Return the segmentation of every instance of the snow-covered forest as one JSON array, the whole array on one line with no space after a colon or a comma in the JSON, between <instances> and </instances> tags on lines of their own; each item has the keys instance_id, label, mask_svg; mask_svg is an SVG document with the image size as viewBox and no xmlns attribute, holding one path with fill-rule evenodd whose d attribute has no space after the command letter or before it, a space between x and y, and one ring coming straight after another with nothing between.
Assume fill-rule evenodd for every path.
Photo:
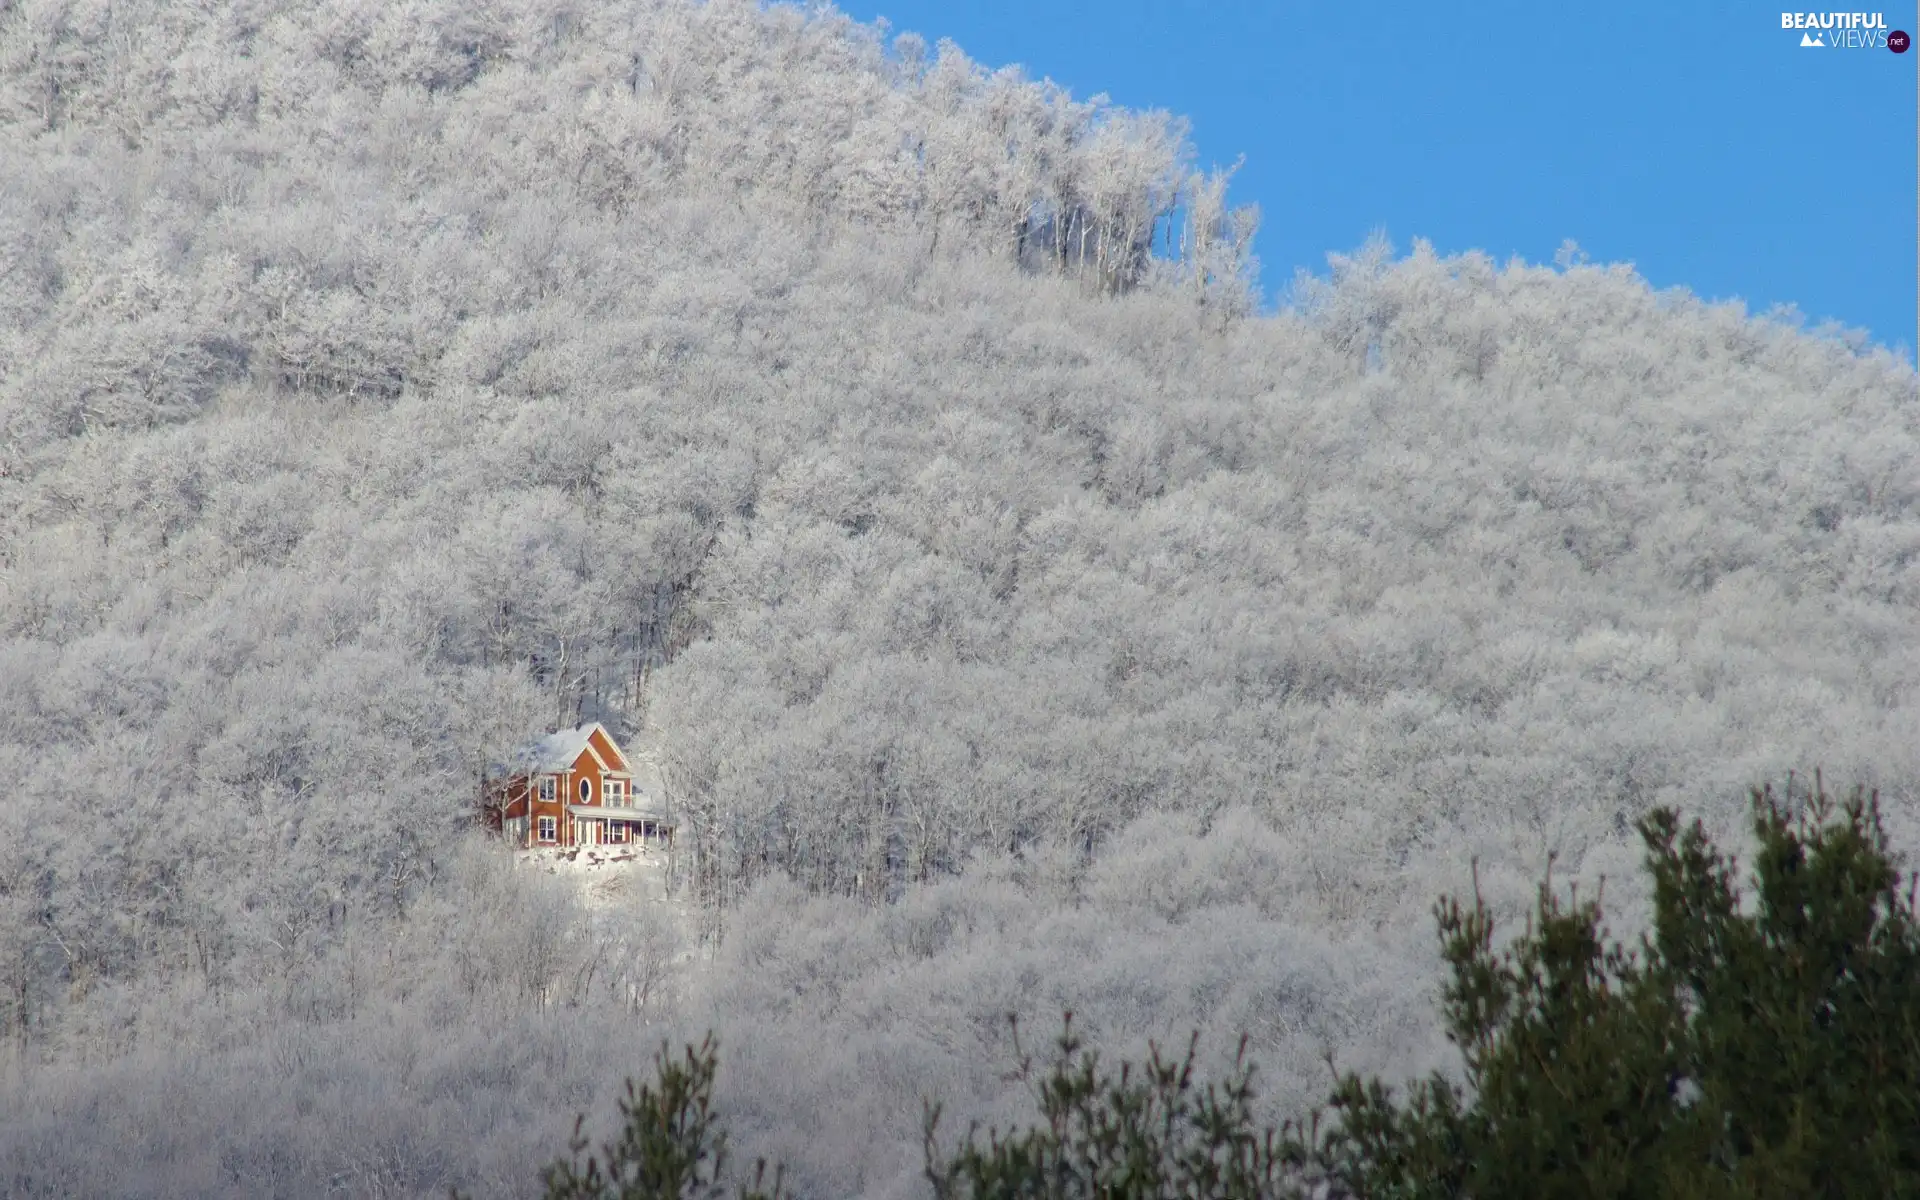
<instances>
[{"instance_id":1,"label":"snow-covered forest","mask_svg":"<svg viewBox=\"0 0 1920 1200\"><path fill-rule=\"evenodd\" d=\"M1115 1054L1198 1030L1223 1055L1245 1030L1275 1112L1311 1104L1339 1065L1400 1075L1441 1064L1431 902L1471 883L1517 914L1543 871L1605 892L1618 929L1637 915L1635 816L1672 803L1740 846L1746 787L1800 769L1880 787L1895 845L1920 849L1920 410L1912 367L1854 338L1650 288L1629 266L1503 263L1370 243L1260 303L1253 222L1167 114L1127 112L835 14L727 0L0 0L0 780L0 1190L12 1195L525 1195L582 1108L600 1112L660 1040L719 1032L720 1096L740 1158L782 1158L802 1196L920 1197L920 1098L937 1095L958 1124L1022 1116L1004 1015L1045 1031L1064 1009ZM516 869L471 830L482 765L553 726L595 719L660 753L682 829L676 881L690 921L644 906L591 916L562 880Z\"/></svg>"}]
</instances>

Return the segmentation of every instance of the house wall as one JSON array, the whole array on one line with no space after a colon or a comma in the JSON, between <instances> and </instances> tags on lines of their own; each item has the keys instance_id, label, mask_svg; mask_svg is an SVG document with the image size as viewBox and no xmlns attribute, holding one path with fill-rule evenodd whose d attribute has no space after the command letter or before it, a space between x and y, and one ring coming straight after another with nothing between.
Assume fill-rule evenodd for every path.
<instances>
[{"instance_id":1,"label":"house wall","mask_svg":"<svg viewBox=\"0 0 1920 1200\"><path fill-rule=\"evenodd\" d=\"M601 801L602 784L601 779L602 769L591 751L583 750L574 763L567 776L569 782L568 803L599 805ZM591 785L591 795L585 799L580 796L579 787L583 779Z\"/></svg>"},{"instance_id":2,"label":"house wall","mask_svg":"<svg viewBox=\"0 0 1920 1200\"><path fill-rule=\"evenodd\" d=\"M507 798L505 803L497 808L489 805L486 817L487 826L495 832L503 832L503 823L524 821L528 836L517 840L522 844L536 846L543 844L565 846L574 844L569 833L569 819L566 809L570 795L577 804L578 771L571 770L556 777L556 799L550 803L538 799L536 777L528 776L514 778L503 785ZM537 840L538 817L553 817L556 823L557 840L553 843L542 843ZM593 769L597 780L597 766Z\"/></svg>"},{"instance_id":3,"label":"house wall","mask_svg":"<svg viewBox=\"0 0 1920 1200\"><path fill-rule=\"evenodd\" d=\"M528 815L536 840L530 844L541 845L537 840L538 818L545 816L555 818L557 839L553 845L568 847L580 844L575 824L566 810L568 805L582 803L579 793L580 780L585 779L591 782L591 798L587 803L599 807L602 798L601 767L592 754L584 749L570 767L556 776L556 794L553 802L541 801L530 780L518 781L517 800L505 813L508 818Z\"/></svg>"},{"instance_id":4,"label":"house wall","mask_svg":"<svg viewBox=\"0 0 1920 1200\"><path fill-rule=\"evenodd\" d=\"M567 786L566 803L577 805L584 803L599 807L602 797L601 767L592 751L583 749L566 776ZM565 822L568 830L562 835L566 845L580 845L582 830L570 819ZM580 796L579 789L582 780L588 781L591 787L591 795L585 799Z\"/></svg>"},{"instance_id":5,"label":"house wall","mask_svg":"<svg viewBox=\"0 0 1920 1200\"><path fill-rule=\"evenodd\" d=\"M534 831L535 839L531 844L538 846L542 844L537 840L538 818L545 816L553 817L556 822L557 838L553 845L566 846L571 844L568 816L565 809L572 780L571 771L558 774L554 802L541 801L535 791L532 795L529 804L533 821L530 827Z\"/></svg>"},{"instance_id":6,"label":"house wall","mask_svg":"<svg viewBox=\"0 0 1920 1200\"><path fill-rule=\"evenodd\" d=\"M526 785L523 779L489 781L485 786L482 805L482 818L487 828L495 832L502 832L503 822L526 816Z\"/></svg>"},{"instance_id":7,"label":"house wall","mask_svg":"<svg viewBox=\"0 0 1920 1200\"><path fill-rule=\"evenodd\" d=\"M501 815L509 819L525 817L528 791L527 782L523 777L509 781L506 785L507 799Z\"/></svg>"}]
</instances>

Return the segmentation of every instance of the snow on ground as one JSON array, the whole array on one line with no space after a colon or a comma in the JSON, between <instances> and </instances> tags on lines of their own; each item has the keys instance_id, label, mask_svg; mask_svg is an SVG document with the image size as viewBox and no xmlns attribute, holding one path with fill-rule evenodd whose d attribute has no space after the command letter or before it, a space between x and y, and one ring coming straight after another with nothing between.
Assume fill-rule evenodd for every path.
<instances>
[{"instance_id":1,"label":"snow on ground","mask_svg":"<svg viewBox=\"0 0 1920 1200\"><path fill-rule=\"evenodd\" d=\"M670 854L657 846L621 846L596 846L562 849L516 849L515 864L562 877L575 885L580 902L597 928L608 929L646 921L645 913L656 916L667 934L666 959L682 969L700 959L702 942L695 907L689 904L685 889L670 890Z\"/></svg>"},{"instance_id":2,"label":"snow on ground","mask_svg":"<svg viewBox=\"0 0 1920 1200\"><path fill-rule=\"evenodd\" d=\"M583 905L596 914L644 898L679 909L685 902L668 894L668 855L658 848L630 845L521 850L516 852L516 863L561 876L575 882Z\"/></svg>"}]
</instances>

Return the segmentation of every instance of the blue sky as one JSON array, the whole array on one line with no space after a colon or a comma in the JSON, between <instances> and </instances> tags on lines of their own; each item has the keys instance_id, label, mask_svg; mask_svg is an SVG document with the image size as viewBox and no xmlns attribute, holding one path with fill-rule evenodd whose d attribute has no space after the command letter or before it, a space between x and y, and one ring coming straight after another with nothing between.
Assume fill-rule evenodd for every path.
<instances>
[{"instance_id":1,"label":"blue sky","mask_svg":"<svg viewBox=\"0 0 1920 1200\"><path fill-rule=\"evenodd\" d=\"M1245 154L1232 194L1263 209L1258 248L1269 299L1283 293L1298 267L1324 274L1326 252L1351 250L1380 228L1402 254L1421 236L1445 254L1474 248L1546 263L1569 237L1596 261L1630 261L1657 287L1684 285L1708 299L1741 297L1754 312L1791 302L1813 322L1831 318L1909 354L1916 341L1916 65L1920 51L1803 48L1773 7L1707 0L1589 3L1348 4L1194 0L846 0L840 8L862 22L885 16L895 31L950 38L987 66L1017 63L1084 96L1105 91L1117 105L1167 109L1189 118L1202 162L1228 163ZM1920 34L1912 3L1885 12L1887 27Z\"/></svg>"}]
</instances>

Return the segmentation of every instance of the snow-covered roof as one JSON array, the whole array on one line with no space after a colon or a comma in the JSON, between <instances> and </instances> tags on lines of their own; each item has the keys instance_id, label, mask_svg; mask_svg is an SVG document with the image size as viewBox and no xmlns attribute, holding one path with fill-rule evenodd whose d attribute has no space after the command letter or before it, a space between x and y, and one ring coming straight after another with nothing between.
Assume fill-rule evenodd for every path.
<instances>
[{"instance_id":1,"label":"snow-covered roof","mask_svg":"<svg viewBox=\"0 0 1920 1200\"><path fill-rule=\"evenodd\" d=\"M581 805L568 805L568 812L579 818L619 820L624 821L650 821L658 824L671 825L676 823L663 813L647 808L630 808Z\"/></svg>"},{"instance_id":2,"label":"snow-covered roof","mask_svg":"<svg viewBox=\"0 0 1920 1200\"><path fill-rule=\"evenodd\" d=\"M597 729L612 743L613 739L599 722L591 722L580 726L551 733L514 753L501 767L502 773L511 774L561 772L570 768L582 752L588 748L591 734ZM611 769L616 764L602 764Z\"/></svg>"}]
</instances>

